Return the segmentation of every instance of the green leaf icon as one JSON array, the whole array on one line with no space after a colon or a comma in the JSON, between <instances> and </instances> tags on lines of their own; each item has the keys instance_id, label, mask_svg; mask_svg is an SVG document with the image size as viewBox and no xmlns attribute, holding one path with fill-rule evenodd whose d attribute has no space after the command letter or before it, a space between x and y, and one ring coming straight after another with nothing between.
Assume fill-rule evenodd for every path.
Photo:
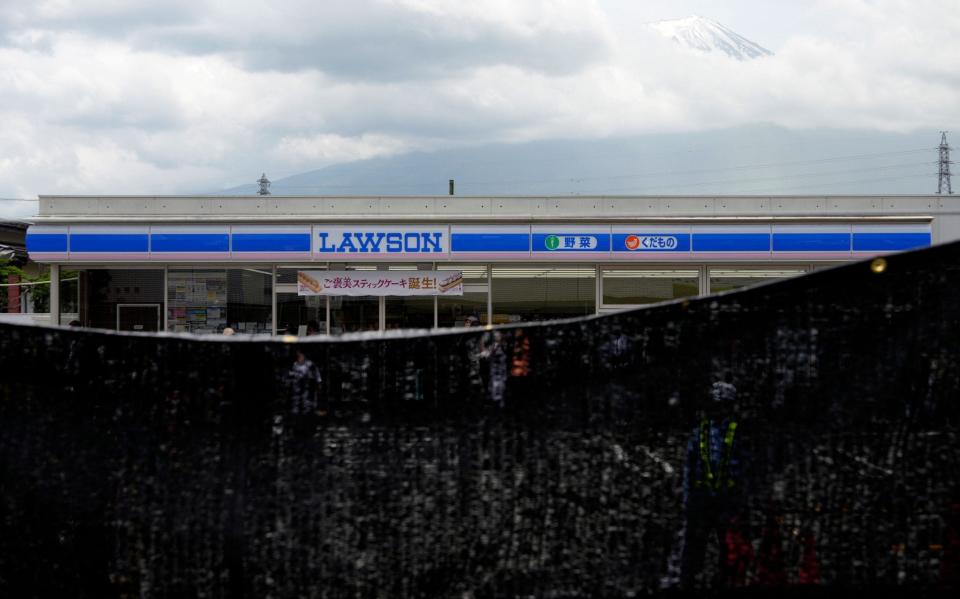
<instances>
[{"instance_id":1,"label":"green leaf icon","mask_svg":"<svg viewBox=\"0 0 960 599\"><path fill-rule=\"evenodd\" d=\"M554 235L548 235L545 240L545 245L548 250L555 250L559 248L560 244L560 240L558 236Z\"/></svg>"}]
</instances>

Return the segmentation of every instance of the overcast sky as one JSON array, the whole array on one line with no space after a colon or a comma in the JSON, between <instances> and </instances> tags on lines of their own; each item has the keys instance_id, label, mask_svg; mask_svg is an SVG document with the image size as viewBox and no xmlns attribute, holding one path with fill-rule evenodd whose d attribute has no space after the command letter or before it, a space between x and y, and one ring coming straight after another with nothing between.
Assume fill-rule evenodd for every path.
<instances>
[{"instance_id":1,"label":"overcast sky","mask_svg":"<svg viewBox=\"0 0 960 599\"><path fill-rule=\"evenodd\" d=\"M960 0L477 0L2 0L0 7L0 196L21 199L49 193L114 193L157 194L220 189L251 181L264 171L277 178L339 162L406 152L494 142L585 138L718 128L754 123L771 123L796 129L823 128L900 131L960 124ZM744 62L686 51L645 27L646 23L693 14L711 18L776 53L771 57ZM33 213L0 201L0 215Z\"/></svg>"}]
</instances>

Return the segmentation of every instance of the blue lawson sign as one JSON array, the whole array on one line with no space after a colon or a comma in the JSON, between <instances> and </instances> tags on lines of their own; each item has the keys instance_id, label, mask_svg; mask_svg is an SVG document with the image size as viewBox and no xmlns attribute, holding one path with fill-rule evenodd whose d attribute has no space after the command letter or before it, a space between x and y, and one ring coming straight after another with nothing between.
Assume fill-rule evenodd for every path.
<instances>
[{"instance_id":1,"label":"blue lawson sign","mask_svg":"<svg viewBox=\"0 0 960 599\"><path fill-rule=\"evenodd\" d=\"M455 230L451 232L451 252L494 252L498 253L505 252L529 252L530 237L528 228L527 232L517 233L512 231L506 232L488 232L484 233L472 232L461 233Z\"/></svg>"},{"instance_id":2,"label":"blue lawson sign","mask_svg":"<svg viewBox=\"0 0 960 599\"><path fill-rule=\"evenodd\" d=\"M315 252L321 254L445 254L448 249L447 239L448 235L446 227L438 228L409 227L401 228L380 227L376 228L366 227L347 227L315 228Z\"/></svg>"},{"instance_id":3,"label":"blue lawson sign","mask_svg":"<svg viewBox=\"0 0 960 599\"><path fill-rule=\"evenodd\" d=\"M670 250L678 248L678 241L676 236L660 235L647 235L643 236L633 236L633 239L627 240L629 250L631 244L636 244L637 247L649 250Z\"/></svg>"},{"instance_id":4,"label":"blue lawson sign","mask_svg":"<svg viewBox=\"0 0 960 599\"><path fill-rule=\"evenodd\" d=\"M651 232L623 233L613 232L613 247L615 252L661 253L684 252L690 252L690 234L686 232L669 233Z\"/></svg>"},{"instance_id":5,"label":"blue lawson sign","mask_svg":"<svg viewBox=\"0 0 960 599\"><path fill-rule=\"evenodd\" d=\"M450 228L450 259L482 260L521 259L530 258L530 235L531 229L529 225L474 225L452 224Z\"/></svg>"},{"instance_id":6,"label":"blue lawson sign","mask_svg":"<svg viewBox=\"0 0 960 599\"><path fill-rule=\"evenodd\" d=\"M435 262L460 259L489 261L534 258L550 261L661 260L700 258L795 260L801 258L838 260L929 246L933 242L930 223L837 223L737 225L663 225L639 223L631 225L577 225L571 224L529 225L399 224L395 223L340 225L154 225L130 226L108 225L86 226L46 225L29 227L26 237L27 252L37 262L104 261L145 262L162 260L283 261L396 261L414 259Z\"/></svg>"},{"instance_id":7,"label":"blue lawson sign","mask_svg":"<svg viewBox=\"0 0 960 599\"><path fill-rule=\"evenodd\" d=\"M574 232L552 233L541 233L533 232L532 237L532 246L534 252L610 252L609 234L603 233Z\"/></svg>"},{"instance_id":8,"label":"blue lawson sign","mask_svg":"<svg viewBox=\"0 0 960 599\"><path fill-rule=\"evenodd\" d=\"M771 235L769 229L761 228L756 232L741 231L737 232L715 232L693 231L693 252L770 252Z\"/></svg>"}]
</instances>

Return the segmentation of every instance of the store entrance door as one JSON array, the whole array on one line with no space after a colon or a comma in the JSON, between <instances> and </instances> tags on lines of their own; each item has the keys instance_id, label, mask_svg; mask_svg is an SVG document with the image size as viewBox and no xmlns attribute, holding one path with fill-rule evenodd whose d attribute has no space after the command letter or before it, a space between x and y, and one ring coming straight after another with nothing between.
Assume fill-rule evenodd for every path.
<instances>
[{"instance_id":1,"label":"store entrance door","mask_svg":"<svg viewBox=\"0 0 960 599\"><path fill-rule=\"evenodd\" d=\"M151 332L156 332L160 330L160 304L117 304L117 331L124 331Z\"/></svg>"}]
</instances>

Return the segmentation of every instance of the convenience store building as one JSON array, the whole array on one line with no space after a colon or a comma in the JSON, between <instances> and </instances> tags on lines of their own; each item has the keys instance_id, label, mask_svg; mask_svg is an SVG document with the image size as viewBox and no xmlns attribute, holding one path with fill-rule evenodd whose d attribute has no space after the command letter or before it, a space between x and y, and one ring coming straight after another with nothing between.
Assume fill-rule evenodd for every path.
<instances>
[{"instance_id":1,"label":"convenience store building","mask_svg":"<svg viewBox=\"0 0 960 599\"><path fill-rule=\"evenodd\" d=\"M952 196L915 196L601 196L515 197L433 196L429 197L131 196L43 196L26 238L31 260L51 265L51 321L106 329L216 333L228 326L246 334L301 333L312 320L326 333L409 328L457 327L472 322L495 324L583 316L720 291L793 276L835 264L960 239L960 210ZM303 296L303 274L325 272L362 278L410 279L418 273L431 282L460 271L463 277L460 295L389 295L328 292Z\"/></svg>"}]
</instances>

